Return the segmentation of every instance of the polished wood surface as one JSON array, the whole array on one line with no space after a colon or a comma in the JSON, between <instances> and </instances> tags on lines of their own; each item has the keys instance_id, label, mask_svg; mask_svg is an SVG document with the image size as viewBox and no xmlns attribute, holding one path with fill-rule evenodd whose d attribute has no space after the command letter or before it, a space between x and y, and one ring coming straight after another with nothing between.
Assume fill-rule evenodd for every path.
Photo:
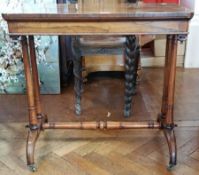
<instances>
[{"instance_id":1,"label":"polished wood surface","mask_svg":"<svg viewBox=\"0 0 199 175\"><path fill-rule=\"evenodd\" d=\"M166 100L167 98L167 103L165 107L167 111L166 114L166 122L172 124L174 123L173 113L174 107L175 84L176 70L177 52L177 36L169 36L167 37L168 43L168 48L170 48L170 51L168 53L168 68L165 69L169 72L165 74L169 75L168 76L168 80L167 78L165 81L166 83L166 88L168 85L167 91L167 95ZM167 83L166 80L168 81ZM164 99L163 102L164 104Z\"/></svg>"},{"instance_id":2,"label":"polished wood surface","mask_svg":"<svg viewBox=\"0 0 199 175\"><path fill-rule=\"evenodd\" d=\"M76 35L120 35L125 35L138 34L136 35L143 34L143 35L150 34L150 35L157 34L187 34L188 28L188 20L182 21L184 20L174 21L150 21L146 21L118 22L59 22L40 22L39 27L37 22L10 22L8 23L10 35Z\"/></svg>"},{"instance_id":3,"label":"polished wood surface","mask_svg":"<svg viewBox=\"0 0 199 175\"><path fill-rule=\"evenodd\" d=\"M34 37L33 36L29 36L28 41L29 41L30 49L30 61L32 66L32 70L34 77L33 75L34 88L35 100L37 115L39 114L40 116L42 113L41 105L40 96L40 86L39 77L37 73L38 72L37 63L35 49Z\"/></svg>"},{"instance_id":4,"label":"polished wood surface","mask_svg":"<svg viewBox=\"0 0 199 175\"><path fill-rule=\"evenodd\" d=\"M124 120L122 113L123 113L122 107L123 103L124 82L124 78L120 76L110 76L113 74L107 74L107 76L100 77L96 75L91 76L85 87L85 90L83 100L83 112L80 118L75 116L74 109L74 100L73 83L71 82L68 87L62 89L62 94L58 95L41 95L42 106L43 112L48 114L50 122L59 121L57 122L92 121L98 120L101 121L105 121L109 120L114 121L138 121L155 120L160 111L162 94L164 71L162 68L143 68L138 87L138 94L133 98L134 106L133 117ZM175 117L175 121L179 127L188 126L199 126L198 117L199 110L198 106L199 100L199 93L198 89L199 85L199 69L189 69L177 68L176 82L175 105L174 111ZM4 123L8 122L12 123L16 122L20 123L24 123L28 121L27 101L27 97L24 95L0 95L0 123ZM106 116L110 111L110 117Z\"/></svg>"},{"instance_id":5,"label":"polished wood surface","mask_svg":"<svg viewBox=\"0 0 199 175\"><path fill-rule=\"evenodd\" d=\"M25 35L32 35L36 34L41 35L60 35L64 34L73 35L125 35L126 39L125 48L125 59L126 63L125 72L125 105L124 116L130 116L132 102L132 98L135 88L134 80L137 74L134 66L132 67L129 65L135 65L139 56L139 48L134 40L137 40L136 34L167 34L168 45L167 49L168 63L165 69L165 77L162 103L166 113L160 113L158 120L158 124L164 132L169 149L169 155L170 159L168 167L170 171L177 163L177 148L174 130L175 126L173 113L174 105L174 97L175 83L177 48L177 40L182 41L186 40L186 36L188 33L188 22L194 14L187 9L175 5L171 6L162 4L158 5L132 4L119 1L108 1L114 4L109 6L108 11L102 11L100 5L99 10L93 11L97 5L102 3L107 6L106 1L95 1L90 5L91 9L71 13L66 6L54 6L55 11L49 7L40 12L33 13L20 11L11 14L3 14L4 19L7 20L10 34L22 36L22 46L23 50L25 71L27 82L29 117L29 129L27 141L27 163L31 171L36 171L36 166L34 160L34 155L35 145L40 132L46 125L46 129L59 128L60 126L64 129L76 126L88 128L94 123L80 123L66 124L48 123L44 116L37 113L36 102L38 103L37 92L39 88L38 79L38 73L36 70L36 64L30 65L28 51L33 60L35 55L31 51L33 45L31 43L27 44L27 39ZM81 114L81 98L82 88L81 59L79 59L80 47L75 47L74 57L75 65L74 63L75 86L75 91L76 99L75 106L76 114ZM156 126L155 121L145 124L133 122L128 124L119 122L114 123L107 121L105 122L95 122L94 127L99 128L113 127L120 128L133 128L142 126L151 128L152 126ZM83 4L75 4L75 9L82 9L87 1L77 1Z\"/></svg>"},{"instance_id":6,"label":"polished wood surface","mask_svg":"<svg viewBox=\"0 0 199 175\"><path fill-rule=\"evenodd\" d=\"M107 48L116 48L120 47L119 48L123 47L126 39L124 38L126 37L107 36L109 37L105 36L84 36L79 38L79 43L81 47L92 48L102 48L100 47Z\"/></svg>"},{"instance_id":7,"label":"polished wood surface","mask_svg":"<svg viewBox=\"0 0 199 175\"><path fill-rule=\"evenodd\" d=\"M98 121L94 122L74 122L60 123L50 122L42 125L42 128L45 129L142 129L146 128L151 129L160 129L160 127L161 127L159 122L150 121L146 122L130 122L112 121Z\"/></svg>"},{"instance_id":8,"label":"polished wood surface","mask_svg":"<svg viewBox=\"0 0 199 175\"><path fill-rule=\"evenodd\" d=\"M179 162L176 168L172 172L166 171L165 164L168 158L168 153L164 137L158 130L152 130L142 129L138 131L136 130L93 131L79 130L50 130L42 134L37 145L37 158L40 162L39 171L33 174L37 175L93 175L93 171L97 175L152 175L180 175L184 173L192 175L198 175L199 153L198 145L199 139L199 128L191 126L189 127L182 127L176 128L176 132L179 156L178 155ZM0 147L0 171L2 175L29 175L33 173L30 173L26 166L25 151L24 153L26 134L23 132L25 123L0 123L1 138Z\"/></svg>"},{"instance_id":9,"label":"polished wood surface","mask_svg":"<svg viewBox=\"0 0 199 175\"><path fill-rule=\"evenodd\" d=\"M26 35L30 34L49 35L62 35L66 34L71 35L112 35L139 34L172 34L187 33L188 27L188 21L193 15L192 11L180 6L173 4L151 4L139 3L138 5L121 0L111 0L107 1L95 0L96 1L90 0L86 1L80 1L76 4L53 4L43 5L31 4L33 11L25 10L30 8L26 8L27 4L22 7L22 9L18 9L14 12L5 14L2 14L3 18L8 21L9 31L11 35Z\"/></svg>"},{"instance_id":10,"label":"polished wood surface","mask_svg":"<svg viewBox=\"0 0 199 175\"><path fill-rule=\"evenodd\" d=\"M178 164L172 172L168 172L165 167L165 164L168 159L168 150L164 136L159 130L150 130L146 129L136 130L98 130L94 131L80 130L50 130L41 134L37 144L36 155L38 161L41 162L39 166L39 171L34 173L36 175L69 175L84 175L86 174L93 175L93 172L100 175L104 174L113 175L149 175L153 174L158 175L180 175L184 173L192 175L198 175L199 167L199 123L198 116L199 110L198 106L199 102L199 69L187 69L177 68L176 87L175 120L178 125L175 129L178 146ZM85 120L89 121L96 120L106 120L106 119L118 121L123 119L121 106L123 102L124 79L120 78L116 78L104 77L103 79L95 76L87 84L85 94L83 107L85 111L80 118L75 117L73 109L74 98L73 95L73 86L72 82L67 88L64 88L61 95L41 95L43 111L49 113L49 117L51 121L80 121ZM25 143L26 135L24 126L26 125L28 112L25 107L27 102L25 95L0 95L0 140L0 173L3 175L31 175L26 166ZM145 68L143 72L138 94L134 98L135 103L134 110L134 117L126 120L131 121L138 119L143 120L156 119L155 115L159 112L161 102L163 70L160 68ZM107 111L111 112L111 116L107 118ZM99 94L97 98L95 94ZM105 100L110 98L110 101Z\"/></svg>"},{"instance_id":11,"label":"polished wood surface","mask_svg":"<svg viewBox=\"0 0 199 175\"><path fill-rule=\"evenodd\" d=\"M129 3L125 0L82 0L78 0L78 2L73 4L69 3L65 4L43 4L45 5L37 4L24 4L21 9L16 9L11 13L3 14L4 19L8 21L40 21L38 22L45 21L54 21L58 22L65 21L93 21L100 20L104 21L109 20L122 20L120 21L129 20L145 20L143 19L152 20L158 20L162 19L166 20L175 19L190 19L193 15L192 11L184 7L174 4L170 4L160 3L156 4L142 3L138 3L138 5L134 3ZM26 8L30 6L32 8Z\"/></svg>"},{"instance_id":12,"label":"polished wood surface","mask_svg":"<svg viewBox=\"0 0 199 175\"><path fill-rule=\"evenodd\" d=\"M26 78L26 86L27 90L28 104L29 116L29 120L30 120L32 125L37 125L38 122L37 117L36 101L34 97L34 84L32 75L31 71L31 67L29 57L29 51L27 47L28 43L27 44L27 39L26 37L22 37L22 50L23 54L24 70Z\"/></svg>"}]
</instances>

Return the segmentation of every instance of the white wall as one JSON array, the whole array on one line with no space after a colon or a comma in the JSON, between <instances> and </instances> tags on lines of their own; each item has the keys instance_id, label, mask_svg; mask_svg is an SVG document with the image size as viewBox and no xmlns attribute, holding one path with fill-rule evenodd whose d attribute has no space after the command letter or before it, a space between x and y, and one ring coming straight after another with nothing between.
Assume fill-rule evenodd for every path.
<instances>
[{"instance_id":1,"label":"white wall","mask_svg":"<svg viewBox=\"0 0 199 175\"><path fill-rule=\"evenodd\" d=\"M196 0L195 5L195 11L198 15L199 13L199 0Z\"/></svg>"},{"instance_id":2,"label":"white wall","mask_svg":"<svg viewBox=\"0 0 199 175\"><path fill-rule=\"evenodd\" d=\"M190 22L189 30L189 34L187 42L187 45L185 57L185 62L184 64L185 68L199 68L199 31L199 0L181 0L181 4L193 9L194 9L195 13L194 17L193 18Z\"/></svg>"},{"instance_id":3,"label":"white wall","mask_svg":"<svg viewBox=\"0 0 199 175\"><path fill-rule=\"evenodd\" d=\"M180 2L182 5L192 9L196 8L195 7L195 1L199 1L197 0L180 0Z\"/></svg>"}]
</instances>

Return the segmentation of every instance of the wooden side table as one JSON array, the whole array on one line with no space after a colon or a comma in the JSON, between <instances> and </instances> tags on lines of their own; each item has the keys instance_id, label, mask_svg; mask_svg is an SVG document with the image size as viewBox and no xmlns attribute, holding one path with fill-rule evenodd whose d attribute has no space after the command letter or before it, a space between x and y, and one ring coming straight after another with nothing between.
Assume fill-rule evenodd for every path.
<instances>
[{"instance_id":1,"label":"wooden side table","mask_svg":"<svg viewBox=\"0 0 199 175\"><path fill-rule=\"evenodd\" d=\"M176 140L174 130L175 126L173 113L174 107L174 96L175 82L176 66L177 40L183 41L186 39L189 21L194 14L189 10L180 6L172 4L148 4L140 3L136 5L128 3L124 0L111 0L107 1L95 0L96 1L89 0L85 1L79 0L77 4L61 4L57 5L53 4L44 5L32 4L30 9L34 9L34 12L26 11L27 8L19 9L14 13L3 14L4 19L8 22L10 35L21 36L25 74L26 76L29 117L29 128L27 142L27 163L33 172L36 170L34 159L34 150L37 139L41 131L47 129L106 129L157 128L163 130L168 143L170 156L169 169L177 164L177 155ZM63 123L53 122L48 122L47 118L42 112L40 104L40 95L35 51L34 40L34 35L101 35L126 36L126 57L132 62L134 58L131 57L132 47L132 40L134 35L142 35L154 35L163 34L167 35L166 59L165 63L163 95L161 111L157 121L137 122L114 122L110 121L72 122Z\"/></svg>"}]
</instances>

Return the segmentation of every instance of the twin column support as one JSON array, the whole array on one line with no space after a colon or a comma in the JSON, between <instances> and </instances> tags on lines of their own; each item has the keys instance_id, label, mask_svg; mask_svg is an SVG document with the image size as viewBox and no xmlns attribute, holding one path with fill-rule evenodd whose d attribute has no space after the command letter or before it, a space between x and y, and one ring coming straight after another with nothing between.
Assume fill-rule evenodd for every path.
<instances>
[{"instance_id":1,"label":"twin column support","mask_svg":"<svg viewBox=\"0 0 199 175\"><path fill-rule=\"evenodd\" d=\"M34 151L36 142L39 136L41 130L46 129L122 129L145 128L158 128L163 129L168 145L169 149L170 159L168 168L171 168L176 165L177 155L176 141L175 137L174 128L175 127L173 118L174 100L175 78L176 70L177 48L177 40L183 41L187 35L167 35L166 54L164 74L164 80L163 95L162 102L161 113L158 118L157 122L153 121L143 122L101 122L103 121L95 122L78 122L56 123L48 123L46 116L42 114L41 104L40 99L39 80L36 59L34 40L34 36L28 36L28 41L26 36L22 36L21 38L23 57L25 75L26 79L27 91L28 102L29 116L29 121L27 143L26 151L27 159L27 163L29 167L32 171L36 171L36 168L34 160ZM134 36L127 36L127 40L126 49L130 49L129 42L136 37ZM131 57L132 53L131 50L129 50L130 55L127 55L129 61L134 61L135 57Z\"/></svg>"}]
</instances>

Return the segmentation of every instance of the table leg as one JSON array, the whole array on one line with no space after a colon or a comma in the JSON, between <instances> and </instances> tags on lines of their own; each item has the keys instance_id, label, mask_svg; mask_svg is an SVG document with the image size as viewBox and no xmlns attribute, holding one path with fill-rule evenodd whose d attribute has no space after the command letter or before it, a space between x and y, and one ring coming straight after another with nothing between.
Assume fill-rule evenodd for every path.
<instances>
[{"instance_id":1,"label":"table leg","mask_svg":"<svg viewBox=\"0 0 199 175\"><path fill-rule=\"evenodd\" d=\"M82 58L81 51L78 45L76 37L75 39L74 37L72 42L73 48L73 65L74 81L75 98L75 113L78 115L82 114L81 113L81 98L83 89L82 85L83 87L82 70Z\"/></svg>"},{"instance_id":2,"label":"table leg","mask_svg":"<svg viewBox=\"0 0 199 175\"><path fill-rule=\"evenodd\" d=\"M128 36L126 37L125 52L125 96L124 115L125 117L129 117L131 113L132 103L132 98L135 93L136 89L137 73L137 69L139 61L140 51L139 45L136 36Z\"/></svg>"},{"instance_id":3,"label":"table leg","mask_svg":"<svg viewBox=\"0 0 199 175\"><path fill-rule=\"evenodd\" d=\"M27 42L27 38L26 36L22 36L22 42L21 40L22 46L23 58L24 66L24 70L26 79L27 93L28 100L29 118L29 128L27 140L27 145L26 149L27 161L28 166L30 167L32 171L35 171L36 169L34 162L34 152L35 144L39 134L39 130L40 130L38 121L37 116L37 110L35 102L34 86L30 63L29 58L28 46Z\"/></svg>"},{"instance_id":4,"label":"table leg","mask_svg":"<svg viewBox=\"0 0 199 175\"><path fill-rule=\"evenodd\" d=\"M134 95L136 95L136 89L138 81L138 70L140 65L141 67L140 63L141 65L140 61L141 61L140 55L141 51L140 46L138 43L140 42L138 40L136 41L138 45L137 46L136 52L135 55L136 53L135 57L136 57L134 68L135 72L134 70L134 80L133 81L135 89L134 91Z\"/></svg>"},{"instance_id":5,"label":"table leg","mask_svg":"<svg viewBox=\"0 0 199 175\"><path fill-rule=\"evenodd\" d=\"M40 95L40 89L39 80L37 64L36 59L35 47L34 40L34 36L29 36L29 41L30 53L30 57L32 69L32 76L34 89L35 101L37 113L37 118L41 120L44 118L46 123L48 120L47 115L42 114L41 104Z\"/></svg>"},{"instance_id":6,"label":"table leg","mask_svg":"<svg viewBox=\"0 0 199 175\"><path fill-rule=\"evenodd\" d=\"M163 117L161 120L162 126L169 148L170 160L168 168L170 169L176 165L177 161L177 153L176 140L174 130L175 125L174 124L173 110L174 108L174 101L175 81L176 71L177 51L177 35L171 35L167 36L167 49L165 71L164 88L162 106L162 113Z\"/></svg>"},{"instance_id":7,"label":"table leg","mask_svg":"<svg viewBox=\"0 0 199 175\"><path fill-rule=\"evenodd\" d=\"M158 121L160 121L164 119L165 119L166 112L167 108L168 95L168 91L169 77L169 71L170 73L169 67L170 69L169 65L169 61L168 60L171 55L170 56L171 52L172 48L171 49L172 43L172 38L169 34L167 37L166 46L166 54L165 59L164 76L163 93L162 97L162 101L161 112L158 117Z\"/></svg>"}]
</instances>

